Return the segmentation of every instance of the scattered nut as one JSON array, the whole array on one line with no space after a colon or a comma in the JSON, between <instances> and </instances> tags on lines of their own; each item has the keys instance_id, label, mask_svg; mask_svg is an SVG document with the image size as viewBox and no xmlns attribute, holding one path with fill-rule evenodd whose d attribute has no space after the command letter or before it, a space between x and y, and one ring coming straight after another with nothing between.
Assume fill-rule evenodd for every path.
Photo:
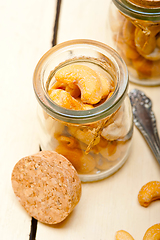
<instances>
[{"instance_id":1,"label":"scattered nut","mask_svg":"<svg viewBox=\"0 0 160 240\"><path fill-rule=\"evenodd\" d=\"M116 236L116 240L134 240L134 238L127 232L123 230L119 230L118 232L117 230Z\"/></svg>"},{"instance_id":2,"label":"scattered nut","mask_svg":"<svg viewBox=\"0 0 160 240\"><path fill-rule=\"evenodd\" d=\"M148 207L149 204L153 201L160 199L160 182L158 181L152 181L150 182L149 182L143 186L139 192L138 196L138 200L141 206Z\"/></svg>"},{"instance_id":3,"label":"scattered nut","mask_svg":"<svg viewBox=\"0 0 160 240\"><path fill-rule=\"evenodd\" d=\"M156 224L150 227L146 232L143 238L143 240L159 240L160 238L160 223L158 224Z\"/></svg>"}]
</instances>

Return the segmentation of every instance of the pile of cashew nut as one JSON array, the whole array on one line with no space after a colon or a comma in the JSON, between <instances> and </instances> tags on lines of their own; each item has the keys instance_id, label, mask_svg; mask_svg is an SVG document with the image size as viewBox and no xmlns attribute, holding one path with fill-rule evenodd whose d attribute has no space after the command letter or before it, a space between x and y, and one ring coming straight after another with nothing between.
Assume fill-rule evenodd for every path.
<instances>
[{"instance_id":1,"label":"pile of cashew nut","mask_svg":"<svg viewBox=\"0 0 160 240\"><path fill-rule=\"evenodd\" d=\"M156 200L160 200L160 181L153 181L149 182L143 186L142 187L139 192L138 196L138 200L141 206L146 207L148 207L150 203ZM148 228L144 235L143 240L159 240L160 238L160 223L158 223L153 225L149 228ZM134 240L134 238L127 232L123 230L119 230L116 234L116 240Z\"/></svg>"},{"instance_id":2,"label":"pile of cashew nut","mask_svg":"<svg viewBox=\"0 0 160 240\"><path fill-rule=\"evenodd\" d=\"M144 79L149 80L154 79L158 79L160 75L160 70L159 72L160 64L160 22L155 22L140 20L135 20L131 18L125 16L117 10L116 14L116 20L111 21L111 27L113 35L113 39L118 51L125 61L128 67L128 69L132 76L139 79L139 80ZM113 15L112 18L113 19Z\"/></svg>"},{"instance_id":3,"label":"pile of cashew nut","mask_svg":"<svg viewBox=\"0 0 160 240\"><path fill-rule=\"evenodd\" d=\"M124 139L130 129L130 123L128 119L126 107L124 102L116 112L106 118L95 123L85 124L74 124L61 122L44 113L44 119L46 127L45 132L51 135L50 145L52 145L51 149L55 150L69 159L76 169L79 174L90 174L106 170L112 167L125 156L129 145L130 145L130 140ZM70 64L63 67L56 71L53 78L54 80L48 90L48 93L51 99L58 105L64 108L79 111L93 109L108 100L112 95L115 89L115 84L111 77L107 75L107 77L101 72L94 70L86 65L80 64Z\"/></svg>"},{"instance_id":4,"label":"pile of cashew nut","mask_svg":"<svg viewBox=\"0 0 160 240\"><path fill-rule=\"evenodd\" d=\"M105 78L101 73L95 71L89 67L84 65L78 64L72 64L64 67L57 71L54 76L56 81L55 83L49 91L49 94L53 101L54 101L59 105L68 109L77 110L84 110L88 109L93 108L95 104L101 103L102 99L107 98L110 92L110 95L114 90L114 84L113 80Z\"/></svg>"}]
</instances>

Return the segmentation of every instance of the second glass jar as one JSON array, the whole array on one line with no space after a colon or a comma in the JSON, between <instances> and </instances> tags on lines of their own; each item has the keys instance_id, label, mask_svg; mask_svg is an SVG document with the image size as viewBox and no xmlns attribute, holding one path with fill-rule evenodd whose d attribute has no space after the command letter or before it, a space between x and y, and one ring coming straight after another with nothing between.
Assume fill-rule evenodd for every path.
<instances>
[{"instance_id":1,"label":"second glass jar","mask_svg":"<svg viewBox=\"0 0 160 240\"><path fill-rule=\"evenodd\" d=\"M128 68L129 74L129 78L131 82L142 85L147 85L152 86L160 84L160 23L160 1L142 0L144 1L132 0L112 0L110 5L109 12L109 20L111 32L112 37L115 48L119 53L126 63Z\"/></svg>"}]
</instances>

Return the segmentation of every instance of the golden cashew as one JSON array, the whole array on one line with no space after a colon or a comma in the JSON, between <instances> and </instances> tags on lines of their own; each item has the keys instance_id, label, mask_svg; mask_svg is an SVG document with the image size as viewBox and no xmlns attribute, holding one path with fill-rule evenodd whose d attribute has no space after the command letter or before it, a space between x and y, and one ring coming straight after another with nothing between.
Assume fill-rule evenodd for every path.
<instances>
[{"instance_id":1,"label":"golden cashew","mask_svg":"<svg viewBox=\"0 0 160 240\"><path fill-rule=\"evenodd\" d=\"M96 72L90 68L84 65L80 65L77 64L73 65L69 65L62 68L55 73L55 79L59 82L65 83L68 84L74 83L75 84L80 88L81 92L81 98L84 103L95 104L99 102L101 100L102 96L102 88L100 79Z\"/></svg>"},{"instance_id":2,"label":"golden cashew","mask_svg":"<svg viewBox=\"0 0 160 240\"><path fill-rule=\"evenodd\" d=\"M117 138L122 138L126 135L128 130L127 127L128 124L127 123L128 120L126 115L123 113L125 113L125 109L123 104L113 116L111 116L109 123L102 131L101 136L106 139L112 141L119 139Z\"/></svg>"},{"instance_id":3,"label":"golden cashew","mask_svg":"<svg viewBox=\"0 0 160 240\"><path fill-rule=\"evenodd\" d=\"M68 159L76 169L78 172L78 168L79 170L81 165L80 163L80 160L83 154L82 150L79 148L74 148L74 149L69 147L64 143L60 143L56 149L54 150L58 153L62 155Z\"/></svg>"},{"instance_id":4,"label":"golden cashew","mask_svg":"<svg viewBox=\"0 0 160 240\"><path fill-rule=\"evenodd\" d=\"M81 128L76 126L68 126L68 132L74 137L80 141L86 144L87 145L89 145L94 138L95 136L93 132L86 127L85 128ZM94 143L94 145L98 144L100 140L100 136L99 139L98 137Z\"/></svg>"},{"instance_id":5,"label":"golden cashew","mask_svg":"<svg viewBox=\"0 0 160 240\"><path fill-rule=\"evenodd\" d=\"M102 88L102 98L106 98L109 94L111 90L113 93L114 89L114 84L113 80L106 77L101 74L102 73L97 72L97 74L99 77L101 82Z\"/></svg>"},{"instance_id":6,"label":"golden cashew","mask_svg":"<svg viewBox=\"0 0 160 240\"><path fill-rule=\"evenodd\" d=\"M119 230L118 232L117 230L116 236L116 240L134 240L134 238L127 232L123 230Z\"/></svg>"},{"instance_id":7,"label":"golden cashew","mask_svg":"<svg viewBox=\"0 0 160 240\"><path fill-rule=\"evenodd\" d=\"M84 152L80 160L80 167L77 169L78 173L82 173L83 174L88 173L94 170L96 165L95 159L89 154L86 154Z\"/></svg>"},{"instance_id":8,"label":"golden cashew","mask_svg":"<svg viewBox=\"0 0 160 240\"><path fill-rule=\"evenodd\" d=\"M75 138L62 135L61 134L58 138L57 136L57 140L62 143L66 144L66 146L70 148L74 148L78 147L79 143L78 142Z\"/></svg>"},{"instance_id":9,"label":"golden cashew","mask_svg":"<svg viewBox=\"0 0 160 240\"><path fill-rule=\"evenodd\" d=\"M153 62L149 60L144 58L145 57L140 56L140 57L134 60L132 60L133 67L135 68L138 73L143 75L148 78L149 77L151 77L153 72L152 70Z\"/></svg>"},{"instance_id":10,"label":"golden cashew","mask_svg":"<svg viewBox=\"0 0 160 240\"><path fill-rule=\"evenodd\" d=\"M123 43L122 46L122 51L125 56L126 54L126 57L132 60L133 60L137 59L140 55L135 48L131 47L125 43Z\"/></svg>"},{"instance_id":11,"label":"golden cashew","mask_svg":"<svg viewBox=\"0 0 160 240\"><path fill-rule=\"evenodd\" d=\"M160 32L160 23L159 22L155 23L150 23L150 22L149 20L147 24L147 28L149 31L150 35L155 36Z\"/></svg>"},{"instance_id":12,"label":"golden cashew","mask_svg":"<svg viewBox=\"0 0 160 240\"><path fill-rule=\"evenodd\" d=\"M77 110L83 110L83 108L81 104L67 92L65 90L59 89L53 89L50 95L50 98L56 103L60 106L68 109Z\"/></svg>"},{"instance_id":13,"label":"golden cashew","mask_svg":"<svg viewBox=\"0 0 160 240\"><path fill-rule=\"evenodd\" d=\"M67 91L72 97L77 98L79 97L81 93L80 90L77 85L73 84L71 84L67 85L66 83L58 82L57 81L55 82L54 83L48 91L48 94L51 95L52 91L55 89L61 89Z\"/></svg>"},{"instance_id":14,"label":"golden cashew","mask_svg":"<svg viewBox=\"0 0 160 240\"><path fill-rule=\"evenodd\" d=\"M99 149L99 153L106 159L109 161L116 161L120 156L119 146L117 146L117 141L112 141L114 142L108 142L107 146L104 148Z\"/></svg>"},{"instance_id":15,"label":"golden cashew","mask_svg":"<svg viewBox=\"0 0 160 240\"><path fill-rule=\"evenodd\" d=\"M160 33L160 25L159 23L157 24L151 24L147 26L146 25L147 32L144 31L144 29L136 28L135 35L135 44L137 48L137 51L143 56L147 59L154 61L160 59L160 51L159 44L156 44L160 41L158 40L157 42L158 36L159 31Z\"/></svg>"},{"instance_id":16,"label":"golden cashew","mask_svg":"<svg viewBox=\"0 0 160 240\"><path fill-rule=\"evenodd\" d=\"M66 86L67 86L67 84L59 82L55 81L57 82L53 82L55 83L50 87L52 88L49 88L48 92L49 96L51 94L53 89L61 89L65 90Z\"/></svg>"},{"instance_id":17,"label":"golden cashew","mask_svg":"<svg viewBox=\"0 0 160 240\"><path fill-rule=\"evenodd\" d=\"M77 98L76 100L82 105L83 110L87 110L95 108L93 106L93 105L85 103L82 102L81 98Z\"/></svg>"},{"instance_id":18,"label":"golden cashew","mask_svg":"<svg viewBox=\"0 0 160 240\"><path fill-rule=\"evenodd\" d=\"M146 35L143 31L142 29L136 28L135 33L135 44L137 48L137 51L142 55L144 55L142 56L148 55L152 53L156 46L156 38L154 36L150 35Z\"/></svg>"},{"instance_id":19,"label":"golden cashew","mask_svg":"<svg viewBox=\"0 0 160 240\"><path fill-rule=\"evenodd\" d=\"M82 174L88 173L94 170L94 169L96 165L95 159L89 154L86 155L80 148L72 148L68 147L65 143L60 143L60 145L56 148L56 152L63 155L64 156L71 162L78 172L79 173L84 173Z\"/></svg>"},{"instance_id":20,"label":"golden cashew","mask_svg":"<svg viewBox=\"0 0 160 240\"><path fill-rule=\"evenodd\" d=\"M142 187L139 192L138 196L138 200L141 206L148 207L149 204L153 201L160 199L160 181L152 181L150 182L149 182L143 186Z\"/></svg>"},{"instance_id":21,"label":"golden cashew","mask_svg":"<svg viewBox=\"0 0 160 240\"><path fill-rule=\"evenodd\" d=\"M154 50L151 54L145 55L144 56L145 58L152 61L156 61L160 59L160 47L158 47L157 43L157 39L156 42L157 48L156 46Z\"/></svg>"},{"instance_id":22,"label":"golden cashew","mask_svg":"<svg viewBox=\"0 0 160 240\"><path fill-rule=\"evenodd\" d=\"M85 104L80 100L78 98L76 99L70 95L70 93L64 90L60 89L52 89L52 91L50 91L50 98L56 103L60 106L68 109L75 110L87 110L93 108L93 106L89 104Z\"/></svg>"},{"instance_id":23,"label":"golden cashew","mask_svg":"<svg viewBox=\"0 0 160 240\"><path fill-rule=\"evenodd\" d=\"M77 98L79 97L81 93L79 87L77 85L73 84L70 84L66 86L65 91L69 92L72 97Z\"/></svg>"},{"instance_id":24,"label":"golden cashew","mask_svg":"<svg viewBox=\"0 0 160 240\"><path fill-rule=\"evenodd\" d=\"M120 159L120 158L126 154L126 150L128 146L128 142L124 142L112 141L114 142L109 142L107 146L106 147L106 148L99 149L99 153L106 159L111 162L113 162Z\"/></svg>"},{"instance_id":25,"label":"golden cashew","mask_svg":"<svg viewBox=\"0 0 160 240\"><path fill-rule=\"evenodd\" d=\"M121 54L125 59L129 64L129 60L133 59L133 60L138 58L140 55L137 50L134 43L132 46L131 43L129 44L126 42L123 35L119 35L121 36L117 36L115 40L117 44L118 49ZM128 41L129 43L129 40Z\"/></svg>"},{"instance_id":26,"label":"golden cashew","mask_svg":"<svg viewBox=\"0 0 160 240\"><path fill-rule=\"evenodd\" d=\"M146 232L143 238L143 240L159 240L160 238L160 223L158 224L156 224L150 227Z\"/></svg>"},{"instance_id":27,"label":"golden cashew","mask_svg":"<svg viewBox=\"0 0 160 240\"><path fill-rule=\"evenodd\" d=\"M123 26L123 36L124 40L129 46L133 48L134 47L135 49L134 36L135 30L135 26L127 19L126 18Z\"/></svg>"}]
</instances>

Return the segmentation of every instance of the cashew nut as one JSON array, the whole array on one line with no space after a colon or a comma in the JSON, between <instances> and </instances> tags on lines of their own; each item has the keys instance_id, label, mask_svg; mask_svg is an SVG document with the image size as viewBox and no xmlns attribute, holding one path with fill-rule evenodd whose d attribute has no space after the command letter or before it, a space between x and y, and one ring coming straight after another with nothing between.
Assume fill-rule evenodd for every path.
<instances>
[{"instance_id":1,"label":"cashew nut","mask_svg":"<svg viewBox=\"0 0 160 240\"><path fill-rule=\"evenodd\" d=\"M67 85L67 84L59 82L55 81L57 82L54 82L54 83L48 91L49 96L51 94L53 89L61 89L65 90L65 89Z\"/></svg>"},{"instance_id":2,"label":"cashew nut","mask_svg":"<svg viewBox=\"0 0 160 240\"><path fill-rule=\"evenodd\" d=\"M135 44L137 48L137 51L143 56L147 59L155 61L156 60L160 59L160 49L157 43L158 43L157 40L158 39L157 35L160 31L160 25L158 24L154 24L150 26L146 26L146 27L148 30L147 34L144 30L145 29L136 28L135 33Z\"/></svg>"},{"instance_id":3,"label":"cashew nut","mask_svg":"<svg viewBox=\"0 0 160 240\"><path fill-rule=\"evenodd\" d=\"M123 48L121 49L124 55L126 55L127 58L133 60L137 59L140 55L137 51L136 48L134 48L128 45L124 42L121 47Z\"/></svg>"},{"instance_id":4,"label":"cashew nut","mask_svg":"<svg viewBox=\"0 0 160 240\"><path fill-rule=\"evenodd\" d=\"M87 66L83 65L73 64L64 67L60 69L55 73L55 77L56 81L68 84L74 83L75 84L80 88L81 92L81 98L83 102L91 104L95 104L99 102L101 100L102 96L102 88L100 79L96 72Z\"/></svg>"},{"instance_id":5,"label":"cashew nut","mask_svg":"<svg viewBox=\"0 0 160 240\"><path fill-rule=\"evenodd\" d=\"M135 48L134 38L135 26L127 19L126 18L123 26L123 34L124 40L129 46L133 48L133 47Z\"/></svg>"},{"instance_id":6,"label":"cashew nut","mask_svg":"<svg viewBox=\"0 0 160 240\"><path fill-rule=\"evenodd\" d=\"M160 238L160 223L158 224L156 224L150 227L146 232L143 238L143 240L159 240Z\"/></svg>"},{"instance_id":7,"label":"cashew nut","mask_svg":"<svg viewBox=\"0 0 160 240\"><path fill-rule=\"evenodd\" d=\"M55 82L54 83L48 91L48 94L51 95L52 91L55 89L61 89L66 91L69 92L72 97L77 98L79 97L81 93L80 90L77 85L73 84L71 84L67 85L66 83L58 82L57 81Z\"/></svg>"},{"instance_id":8,"label":"cashew nut","mask_svg":"<svg viewBox=\"0 0 160 240\"><path fill-rule=\"evenodd\" d=\"M128 130L127 126L128 120L128 118L125 113L125 107L123 104L118 110L110 119L108 126L105 127L102 131L101 136L106 139L109 140L113 141L119 139L117 138L122 138L127 134Z\"/></svg>"},{"instance_id":9,"label":"cashew nut","mask_svg":"<svg viewBox=\"0 0 160 240\"><path fill-rule=\"evenodd\" d=\"M129 143L127 142L114 141L112 142L108 142L108 146L107 144L106 148L103 148L100 150L99 151L100 154L109 161L112 162L120 160L121 158L123 158L121 157L126 155L127 149Z\"/></svg>"},{"instance_id":10,"label":"cashew nut","mask_svg":"<svg viewBox=\"0 0 160 240\"><path fill-rule=\"evenodd\" d=\"M53 89L50 95L50 98L60 106L68 109L77 110L83 110L82 105L74 98L67 92L61 89Z\"/></svg>"},{"instance_id":11,"label":"cashew nut","mask_svg":"<svg viewBox=\"0 0 160 240\"><path fill-rule=\"evenodd\" d=\"M127 232L123 230L119 230L118 232L117 230L116 236L116 240L134 240L134 238Z\"/></svg>"},{"instance_id":12,"label":"cashew nut","mask_svg":"<svg viewBox=\"0 0 160 240\"><path fill-rule=\"evenodd\" d=\"M141 206L148 207L149 204L153 201L160 199L160 181L152 181L150 182L149 182L143 186L142 187L139 192L138 196L138 200Z\"/></svg>"},{"instance_id":13,"label":"cashew nut","mask_svg":"<svg viewBox=\"0 0 160 240\"><path fill-rule=\"evenodd\" d=\"M148 54L152 53L156 46L156 38L151 35L148 35L144 33L142 29L136 28L135 33L135 44L139 53L142 55L150 55Z\"/></svg>"},{"instance_id":14,"label":"cashew nut","mask_svg":"<svg viewBox=\"0 0 160 240\"><path fill-rule=\"evenodd\" d=\"M95 159L89 154L85 154L82 150L83 149L77 148L72 148L67 146L67 144L63 143L60 143L58 147L56 148L56 152L63 155L64 156L71 162L78 172L79 173L84 173L82 174L88 173L94 170L94 169L96 165Z\"/></svg>"},{"instance_id":15,"label":"cashew nut","mask_svg":"<svg viewBox=\"0 0 160 240\"><path fill-rule=\"evenodd\" d=\"M77 85L73 84L70 84L66 86L65 91L69 92L72 97L77 98L79 97L81 93L80 90Z\"/></svg>"},{"instance_id":16,"label":"cashew nut","mask_svg":"<svg viewBox=\"0 0 160 240\"><path fill-rule=\"evenodd\" d=\"M77 99L76 99L70 95L70 93L64 90L60 89L53 89L50 94L50 98L56 103L60 106L68 109L75 110L85 110L93 108L92 105L86 104L85 104L81 101L80 101Z\"/></svg>"},{"instance_id":17,"label":"cashew nut","mask_svg":"<svg viewBox=\"0 0 160 240\"><path fill-rule=\"evenodd\" d=\"M114 89L114 83L112 79L109 79L109 75L108 77L106 77L100 73L98 71L97 74L99 76L102 87L102 98L106 98L109 94L111 90L113 93Z\"/></svg>"},{"instance_id":18,"label":"cashew nut","mask_svg":"<svg viewBox=\"0 0 160 240\"><path fill-rule=\"evenodd\" d=\"M74 138L71 136L70 137L63 135L59 135L61 136L57 137L57 140L62 143L64 143L67 147L72 148L77 148L79 145L78 141Z\"/></svg>"},{"instance_id":19,"label":"cashew nut","mask_svg":"<svg viewBox=\"0 0 160 240\"><path fill-rule=\"evenodd\" d=\"M93 105L85 103L82 102L81 98L76 98L76 99L82 106L83 110L87 110L92 109L95 107Z\"/></svg>"},{"instance_id":20,"label":"cashew nut","mask_svg":"<svg viewBox=\"0 0 160 240\"><path fill-rule=\"evenodd\" d=\"M68 126L68 130L71 135L80 141L86 144L87 145L89 145L92 140L93 140L95 135L94 136L94 132L93 132L86 127L84 128L80 127L82 128L75 126ZM100 137L98 137L94 143L94 145L98 144L100 140Z\"/></svg>"},{"instance_id":21,"label":"cashew nut","mask_svg":"<svg viewBox=\"0 0 160 240\"><path fill-rule=\"evenodd\" d=\"M149 60L144 58L145 57L139 56L140 57L134 60L132 60L133 67L136 69L139 74L143 74L146 77L151 77L153 73L154 73L152 69L153 63L153 62Z\"/></svg>"}]
</instances>

